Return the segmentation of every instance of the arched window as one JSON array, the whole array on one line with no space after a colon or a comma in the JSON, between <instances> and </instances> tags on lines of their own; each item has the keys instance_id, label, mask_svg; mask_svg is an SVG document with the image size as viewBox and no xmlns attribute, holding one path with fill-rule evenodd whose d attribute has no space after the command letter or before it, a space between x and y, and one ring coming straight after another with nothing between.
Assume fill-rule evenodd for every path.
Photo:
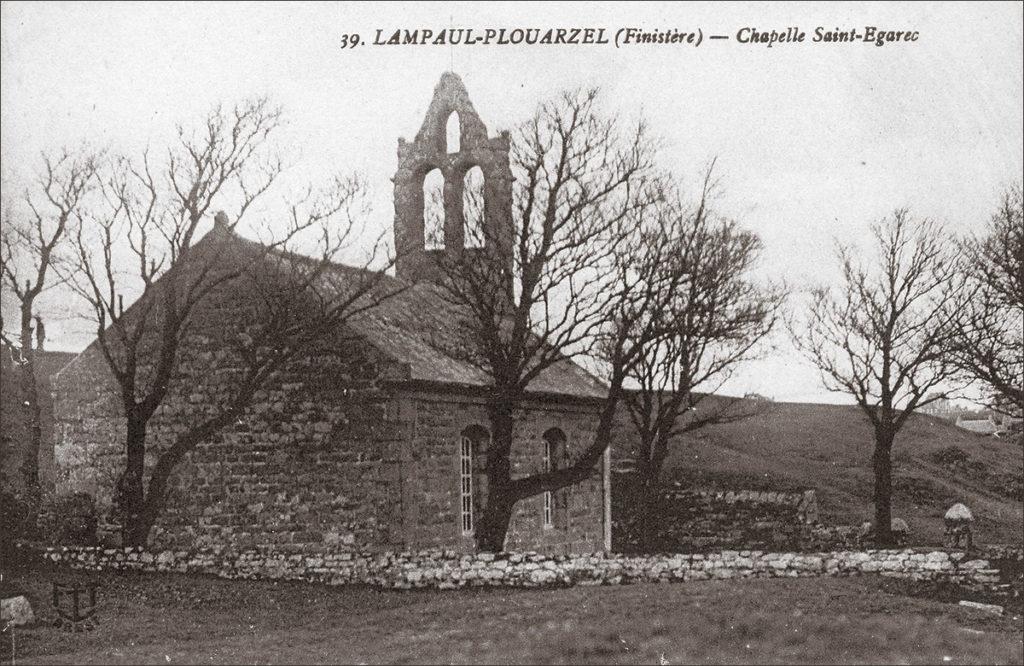
<instances>
[{"instance_id":1,"label":"arched window","mask_svg":"<svg viewBox=\"0 0 1024 666\"><path fill-rule=\"evenodd\" d=\"M485 247L484 224L484 175L480 166L474 166L466 172L463 178L463 207L464 229L464 247L476 248Z\"/></svg>"},{"instance_id":2,"label":"arched window","mask_svg":"<svg viewBox=\"0 0 1024 666\"><path fill-rule=\"evenodd\" d=\"M440 169L433 169L425 177L423 183L423 210L424 232L424 247L429 250L444 249L445 245L444 226L445 219L444 206L444 177Z\"/></svg>"},{"instance_id":3,"label":"arched window","mask_svg":"<svg viewBox=\"0 0 1024 666\"><path fill-rule=\"evenodd\" d=\"M556 471L565 467L567 460L566 436L560 428L551 428L543 434L543 455L542 460L544 472ZM568 503L568 487L554 492L549 491L543 492L543 512L542 521L545 528L559 527L563 528L567 525Z\"/></svg>"},{"instance_id":4,"label":"arched window","mask_svg":"<svg viewBox=\"0 0 1024 666\"><path fill-rule=\"evenodd\" d=\"M476 515L484 506L486 495L486 451L490 436L488 431L481 426L475 425L467 428L461 433L459 454L460 458L460 500L461 530L464 535L470 535L474 533Z\"/></svg>"},{"instance_id":5,"label":"arched window","mask_svg":"<svg viewBox=\"0 0 1024 666\"><path fill-rule=\"evenodd\" d=\"M461 125L458 113L453 111L449 116L446 123L446 152L450 154L460 152L461 148Z\"/></svg>"}]
</instances>

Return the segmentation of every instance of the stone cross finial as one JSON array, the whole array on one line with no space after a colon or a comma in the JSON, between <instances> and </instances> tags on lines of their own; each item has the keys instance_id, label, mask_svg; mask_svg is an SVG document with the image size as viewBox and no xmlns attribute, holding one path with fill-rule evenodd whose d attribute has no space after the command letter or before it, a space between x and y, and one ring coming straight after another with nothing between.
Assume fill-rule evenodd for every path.
<instances>
[{"instance_id":1,"label":"stone cross finial","mask_svg":"<svg viewBox=\"0 0 1024 666\"><path fill-rule=\"evenodd\" d=\"M956 503L944 514L946 545L951 548L964 548L970 551L973 547L973 536L971 524L974 520L973 514L967 506L961 503Z\"/></svg>"},{"instance_id":2,"label":"stone cross finial","mask_svg":"<svg viewBox=\"0 0 1024 666\"><path fill-rule=\"evenodd\" d=\"M956 503L948 510L944 516L945 521L964 523L973 522L974 518L972 513L968 507L962 503Z\"/></svg>"},{"instance_id":3,"label":"stone cross finial","mask_svg":"<svg viewBox=\"0 0 1024 666\"><path fill-rule=\"evenodd\" d=\"M44 350L45 337L46 339L44 323L39 316L35 316L34 319L36 323L36 349L40 351Z\"/></svg>"}]
</instances>

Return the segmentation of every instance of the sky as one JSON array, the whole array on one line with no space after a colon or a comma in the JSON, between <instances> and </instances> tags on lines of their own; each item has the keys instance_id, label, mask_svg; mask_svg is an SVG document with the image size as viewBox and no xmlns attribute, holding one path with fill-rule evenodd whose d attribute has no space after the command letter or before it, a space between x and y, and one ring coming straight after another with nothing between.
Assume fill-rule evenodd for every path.
<instances>
[{"instance_id":1,"label":"sky","mask_svg":"<svg viewBox=\"0 0 1024 666\"><path fill-rule=\"evenodd\" d=\"M980 231L1005 187L1021 179L1023 169L1024 17L1021 3L663 3L378 3L310 4L240 3L4 3L1 10L0 152L5 196L18 193L38 166L40 151L87 143L131 153L170 140L175 123L199 118L213 105L265 94L284 108L287 124L279 139L293 162L292 179L325 180L335 173L362 172L373 191L367 231L390 229L393 217L392 185L398 137L414 137L440 75L450 68L459 74L491 135L527 119L539 103L565 89L599 86L609 111L646 119L662 145L660 164L689 184L712 158L722 179L724 211L761 236L765 247L759 274L800 290L837 281L834 242L862 243L869 225L900 206L941 221L958 234ZM691 31L731 37L699 45L374 46L341 49L342 35L359 34L364 42L399 29L594 28L612 35L620 28ZM846 396L826 392L817 374L780 334L772 351L742 367L723 389L732 394L756 392L784 401L849 402ZM919 33L910 43L811 43L817 26L825 30L878 29ZM47 329L48 348L76 351L90 342L90 326L78 317L56 315ZM738 43L738 30L782 31L791 26L807 32L805 42L772 45Z\"/></svg>"}]
</instances>

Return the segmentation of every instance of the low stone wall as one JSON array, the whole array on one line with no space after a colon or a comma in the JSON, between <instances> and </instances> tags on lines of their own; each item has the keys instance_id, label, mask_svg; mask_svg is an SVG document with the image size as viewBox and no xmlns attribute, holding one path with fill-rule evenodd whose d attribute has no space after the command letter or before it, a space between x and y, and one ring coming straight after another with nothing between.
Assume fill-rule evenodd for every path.
<instances>
[{"instance_id":1,"label":"low stone wall","mask_svg":"<svg viewBox=\"0 0 1024 666\"><path fill-rule=\"evenodd\" d=\"M803 543L806 548L817 550L832 549L859 549L862 545L863 538L861 534L861 527L854 525L822 525L818 524L809 527L804 536Z\"/></svg>"},{"instance_id":2,"label":"low stone wall","mask_svg":"<svg viewBox=\"0 0 1024 666\"><path fill-rule=\"evenodd\" d=\"M676 486L665 489L664 496L670 499L685 500L690 499L705 503L718 503L740 507L748 504L772 507L784 512L797 522L804 524L818 523L818 509L815 490L784 492L753 490L690 490Z\"/></svg>"},{"instance_id":3,"label":"low stone wall","mask_svg":"<svg viewBox=\"0 0 1024 666\"><path fill-rule=\"evenodd\" d=\"M556 587L739 578L766 578L816 576L850 576L868 574L951 583L982 588L999 584L999 572L982 559L967 559L963 553L942 551L918 552L910 549L825 552L817 553L782 553L744 550L702 554L665 554L635 557L618 555L548 556L532 553L514 553L462 555L448 551L433 550L380 555L344 553L308 556L267 553L252 551L234 554L215 551L166 551L154 553L131 549L77 548L47 548L45 559L79 569L188 573L212 575L225 578L299 580L332 584L367 584L384 588L406 589L425 587L448 589L469 586Z\"/></svg>"},{"instance_id":4,"label":"low stone wall","mask_svg":"<svg viewBox=\"0 0 1024 666\"><path fill-rule=\"evenodd\" d=\"M986 559L1018 562L1024 562L1024 547L1020 546L1001 544L984 544L977 547L977 551Z\"/></svg>"},{"instance_id":5,"label":"low stone wall","mask_svg":"<svg viewBox=\"0 0 1024 666\"><path fill-rule=\"evenodd\" d=\"M646 508L639 489L630 475L619 473L613 480L613 550L626 553L675 552L698 552L728 548L741 549L814 550L830 548L826 538L814 539L811 532L818 521L818 507L814 490L780 492L752 490L700 490L669 486L661 489L652 507ZM653 520L645 530L644 518L648 511Z\"/></svg>"}]
</instances>

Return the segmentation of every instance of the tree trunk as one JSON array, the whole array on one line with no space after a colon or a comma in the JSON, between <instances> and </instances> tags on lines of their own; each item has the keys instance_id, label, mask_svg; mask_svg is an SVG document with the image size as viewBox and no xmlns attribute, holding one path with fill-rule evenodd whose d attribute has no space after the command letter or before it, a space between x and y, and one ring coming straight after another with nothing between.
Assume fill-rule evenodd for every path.
<instances>
[{"instance_id":1,"label":"tree trunk","mask_svg":"<svg viewBox=\"0 0 1024 666\"><path fill-rule=\"evenodd\" d=\"M136 416L130 415L127 420L126 451L126 462L125 469L118 482L118 492L117 503L122 522L122 545L127 546L145 546L152 522L146 520L144 485L143 481L145 460L146 424Z\"/></svg>"},{"instance_id":2,"label":"tree trunk","mask_svg":"<svg viewBox=\"0 0 1024 666\"><path fill-rule=\"evenodd\" d=\"M477 549L484 552L501 552L504 548L505 540L516 500L511 494L511 452L513 439L514 421L512 406L513 401L504 397L499 397L493 401L490 407L491 439L487 451L487 494L480 519L474 527Z\"/></svg>"},{"instance_id":3,"label":"tree trunk","mask_svg":"<svg viewBox=\"0 0 1024 666\"><path fill-rule=\"evenodd\" d=\"M160 460L152 471L150 481L146 490L139 498L138 508L132 512L131 525L126 523L125 538L125 545L143 546L147 545L150 532L164 509L166 488L169 477L174 468L173 464L167 465L162 465Z\"/></svg>"},{"instance_id":4,"label":"tree trunk","mask_svg":"<svg viewBox=\"0 0 1024 666\"><path fill-rule=\"evenodd\" d=\"M168 449L163 451L151 468L148 486L143 483L145 471L145 449L148 419L139 413L138 408L129 409L127 447L128 453L125 471L119 483L119 504L123 517L122 537L124 545L145 546L151 531L165 507L168 484L172 474L184 457L201 442L206 440L234 419L242 409L237 405L250 400L252 393L251 386L246 386L239 398L239 403L225 410L217 416L199 424L184 434Z\"/></svg>"},{"instance_id":5,"label":"tree trunk","mask_svg":"<svg viewBox=\"0 0 1024 666\"><path fill-rule=\"evenodd\" d=\"M637 493L634 498L638 505L633 509L639 514L639 544L641 552L646 553L656 552L657 548L655 529L659 522L657 514L659 485L658 484L657 475L651 476L647 473L641 473L637 487Z\"/></svg>"},{"instance_id":6,"label":"tree trunk","mask_svg":"<svg viewBox=\"0 0 1024 666\"><path fill-rule=\"evenodd\" d=\"M39 470L39 457L42 439L40 410L37 385L31 322L31 301L27 301L23 306L20 336L22 362L20 366L21 394L25 422L29 430L28 446L23 452L21 471L31 505L37 508L41 493Z\"/></svg>"},{"instance_id":7,"label":"tree trunk","mask_svg":"<svg viewBox=\"0 0 1024 666\"><path fill-rule=\"evenodd\" d=\"M482 552L491 552L495 553L503 551L507 533L515 504L514 500L510 502L506 496L496 496L492 494L488 499L481 521L476 527L475 533L477 549Z\"/></svg>"},{"instance_id":8,"label":"tree trunk","mask_svg":"<svg viewBox=\"0 0 1024 666\"><path fill-rule=\"evenodd\" d=\"M883 546L890 546L896 544L891 528L891 498L892 490L891 467L891 449L894 436L890 431L884 428L878 428L876 432L876 441L873 456L874 484L874 503L875 515L874 524L876 545Z\"/></svg>"},{"instance_id":9,"label":"tree trunk","mask_svg":"<svg viewBox=\"0 0 1024 666\"><path fill-rule=\"evenodd\" d=\"M656 487L660 484L660 478L669 449L669 435L666 428L659 428L653 448L648 474L649 480L652 485Z\"/></svg>"},{"instance_id":10,"label":"tree trunk","mask_svg":"<svg viewBox=\"0 0 1024 666\"><path fill-rule=\"evenodd\" d=\"M227 421L230 413L204 424L179 440L171 449L164 452L152 467L149 480L138 517L133 527L136 541L135 545L143 545L147 543L149 534L165 507L168 483L172 474L185 455L190 451L207 435L223 426L222 421Z\"/></svg>"},{"instance_id":11,"label":"tree trunk","mask_svg":"<svg viewBox=\"0 0 1024 666\"><path fill-rule=\"evenodd\" d=\"M139 546L143 547L147 545L150 533L164 507L163 496L146 495L142 508L132 526L131 535L131 542L127 545Z\"/></svg>"},{"instance_id":12,"label":"tree trunk","mask_svg":"<svg viewBox=\"0 0 1024 666\"><path fill-rule=\"evenodd\" d=\"M637 510L641 512L641 541L645 550L651 552L658 549L655 531L660 521L658 515L661 485L660 478L668 450L668 436L664 426L659 426L651 434L653 441L645 449L650 453L643 459L638 461L637 470L639 478L639 490Z\"/></svg>"}]
</instances>

